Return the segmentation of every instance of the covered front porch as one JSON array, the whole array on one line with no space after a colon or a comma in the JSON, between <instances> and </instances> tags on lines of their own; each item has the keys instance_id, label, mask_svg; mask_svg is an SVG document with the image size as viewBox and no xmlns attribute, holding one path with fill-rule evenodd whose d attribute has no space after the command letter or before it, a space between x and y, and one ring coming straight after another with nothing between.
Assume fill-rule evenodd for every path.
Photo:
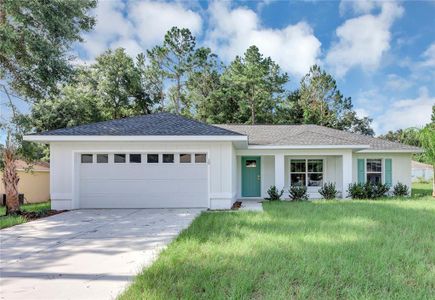
<instances>
[{"instance_id":1,"label":"covered front porch","mask_svg":"<svg viewBox=\"0 0 435 300\"><path fill-rule=\"evenodd\" d=\"M302 149L300 150L239 150L237 153L237 199L258 199L267 197L267 190L274 185L279 189L284 189L283 199L288 199L288 191L291 185L306 185L310 200L322 198L318 191L324 183L334 183L339 194L339 197L347 197L346 191L348 186L352 181L352 150L310 150Z\"/></svg>"}]
</instances>

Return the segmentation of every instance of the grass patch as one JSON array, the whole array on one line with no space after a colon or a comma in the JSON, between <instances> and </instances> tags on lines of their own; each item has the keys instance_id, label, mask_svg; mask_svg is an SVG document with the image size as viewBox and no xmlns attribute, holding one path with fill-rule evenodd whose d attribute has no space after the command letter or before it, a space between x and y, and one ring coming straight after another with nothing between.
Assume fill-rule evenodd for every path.
<instances>
[{"instance_id":1,"label":"grass patch","mask_svg":"<svg viewBox=\"0 0 435 300\"><path fill-rule=\"evenodd\" d=\"M6 211L6 207L2 206L0 208L0 229L1 229L5 228L24 223L28 221L28 219L23 216L18 215L16 216L7 216L5 215ZM25 212L32 212L37 214L41 216L43 216L49 213L50 211L50 202L42 202L44 203L27 204L21 205L21 210Z\"/></svg>"},{"instance_id":2,"label":"grass patch","mask_svg":"<svg viewBox=\"0 0 435 300\"><path fill-rule=\"evenodd\" d=\"M121 295L120 299L337 299L431 299L435 293L435 201L430 197L422 197L417 200L390 199L373 201L325 201L296 203L282 202L264 203L265 213L241 212L234 213L224 212L203 213L163 252L155 263L136 277L131 286Z\"/></svg>"},{"instance_id":3,"label":"grass patch","mask_svg":"<svg viewBox=\"0 0 435 300\"><path fill-rule=\"evenodd\" d=\"M431 196L432 194L432 187L433 187L432 183L413 183L412 186L412 196L414 197L418 197Z\"/></svg>"}]
</instances>

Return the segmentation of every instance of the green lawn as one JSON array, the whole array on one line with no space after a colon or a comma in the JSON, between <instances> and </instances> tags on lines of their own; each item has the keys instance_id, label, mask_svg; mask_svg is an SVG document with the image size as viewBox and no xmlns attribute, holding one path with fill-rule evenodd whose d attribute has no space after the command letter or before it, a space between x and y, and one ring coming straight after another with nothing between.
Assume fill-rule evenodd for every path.
<instances>
[{"instance_id":1,"label":"green lawn","mask_svg":"<svg viewBox=\"0 0 435 300\"><path fill-rule=\"evenodd\" d=\"M337 299L433 299L435 294L435 200L426 196L405 199L390 199L374 201L322 201L307 203L274 202L264 204L265 213L241 212L205 212L164 251L155 263L136 278L133 283L119 298L124 299Z\"/></svg>"},{"instance_id":2,"label":"green lawn","mask_svg":"<svg viewBox=\"0 0 435 300\"><path fill-rule=\"evenodd\" d=\"M414 197L418 197L432 195L432 183L414 183L412 186L412 196Z\"/></svg>"},{"instance_id":3,"label":"green lawn","mask_svg":"<svg viewBox=\"0 0 435 300\"><path fill-rule=\"evenodd\" d=\"M19 224L27 222L26 218L22 216L5 216L5 211L6 211L4 206L0 206L0 229L1 229L13 226ZM30 204L25 204L21 206L21 210L28 212L35 212L42 215L49 211L50 209L50 202L42 202L44 203Z\"/></svg>"}]
</instances>

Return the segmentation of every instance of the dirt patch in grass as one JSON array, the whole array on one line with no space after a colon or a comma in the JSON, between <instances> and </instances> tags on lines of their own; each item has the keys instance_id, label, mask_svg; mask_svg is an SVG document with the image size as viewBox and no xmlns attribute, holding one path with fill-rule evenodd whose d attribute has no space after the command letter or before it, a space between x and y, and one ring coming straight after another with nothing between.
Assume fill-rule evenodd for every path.
<instances>
[{"instance_id":1,"label":"dirt patch in grass","mask_svg":"<svg viewBox=\"0 0 435 300\"><path fill-rule=\"evenodd\" d=\"M242 202L241 201L238 201L234 202L231 208L231 210L238 210L241 206Z\"/></svg>"},{"instance_id":2,"label":"dirt patch in grass","mask_svg":"<svg viewBox=\"0 0 435 300\"><path fill-rule=\"evenodd\" d=\"M37 219L51 216L65 212L67 210L50 210L42 212L27 211L23 211L20 215L26 219L28 221L36 220Z\"/></svg>"}]
</instances>

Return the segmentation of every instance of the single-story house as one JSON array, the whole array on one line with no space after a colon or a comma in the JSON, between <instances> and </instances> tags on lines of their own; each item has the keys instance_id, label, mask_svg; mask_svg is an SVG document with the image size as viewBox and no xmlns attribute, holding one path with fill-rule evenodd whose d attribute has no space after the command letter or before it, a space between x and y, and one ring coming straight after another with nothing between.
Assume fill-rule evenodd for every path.
<instances>
[{"instance_id":1,"label":"single-story house","mask_svg":"<svg viewBox=\"0 0 435 300\"><path fill-rule=\"evenodd\" d=\"M415 161L412 161L412 182L417 182L421 180L428 181L432 181L434 174L433 166L432 165L419 162Z\"/></svg>"},{"instance_id":2,"label":"single-story house","mask_svg":"<svg viewBox=\"0 0 435 300\"><path fill-rule=\"evenodd\" d=\"M311 198L319 198L318 189L323 183L334 182L342 197L347 197L347 186L353 182L380 182L393 185L399 182L411 186L411 154L422 151L418 148L362 135L314 125L210 125L169 113L157 113L49 131L25 136L25 140L50 144L51 168L51 199L53 209L102 208L169 208L196 207L216 209L229 209L237 199L259 199L265 197L268 188L273 185L288 190L290 185L306 185Z\"/></svg>"},{"instance_id":3,"label":"single-story house","mask_svg":"<svg viewBox=\"0 0 435 300\"><path fill-rule=\"evenodd\" d=\"M18 188L19 194L24 194L24 203L37 203L47 201L50 199L50 168L49 163L45 162L36 162L30 165L22 160L16 160L15 163L16 168L19 179ZM3 195L5 193L3 181L0 185L0 195ZM3 178L3 173L0 171L0 178ZM4 201L0 201L1 205Z\"/></svg>"}]
</instances>

